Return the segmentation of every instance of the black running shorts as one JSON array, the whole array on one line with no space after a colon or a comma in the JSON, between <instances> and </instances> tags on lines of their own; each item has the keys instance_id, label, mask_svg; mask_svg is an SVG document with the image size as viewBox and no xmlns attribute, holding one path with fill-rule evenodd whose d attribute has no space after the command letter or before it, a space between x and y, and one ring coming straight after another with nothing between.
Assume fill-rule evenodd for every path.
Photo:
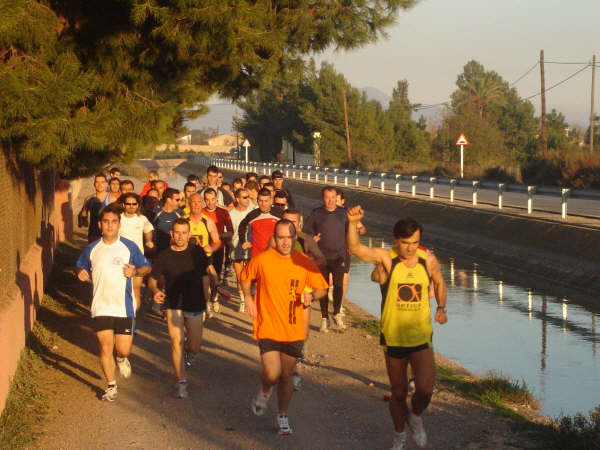
<instances>
[{"instance_id":1,"label":"black running shorts","mask_svg":"<svg viewBox=\"0 0 600 450\"><path fill-rule=\"evenodd\" d=\"M97 316L91 319L92 325L92 329L96 332L107 330L113 330L114 334L133 335L135 330L135 318L131 317Z\"/></svg>"},{"instance_id":2,"label":"black running shorts","mask_svg":"<svg viewBox=\"0 0 600 450\"><path fill-rule=\"evenodd\" d=\"M387 346L385 350L388 357L400 359L407 358L410 354L427 349L432 347L427 343L421 345L412 347L399 347Z\"/></svg>"},{"instance_id":3,"label":"black running shorts","mask_svg":"<svg viewBox=\"0 0 600 450\"><path fill-rule=\"evenodd\" d=\"M295 358L299 358L302 356L302 352L304 341L282 342L272 340L268 339L259 339L258 344L261 355L268 352L273 351L277 351L288 355Z\"/></svg>"}]
</instances>

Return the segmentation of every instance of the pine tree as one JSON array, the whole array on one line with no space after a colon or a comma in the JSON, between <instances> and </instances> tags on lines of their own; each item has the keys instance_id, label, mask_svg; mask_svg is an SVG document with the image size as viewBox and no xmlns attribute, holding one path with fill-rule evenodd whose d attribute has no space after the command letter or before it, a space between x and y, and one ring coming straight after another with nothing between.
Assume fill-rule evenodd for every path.
<instances>
[{"instance_id":1,"label":"pine tree","mask_svg":"<svg viewBox=\"0 0 600 450\"><path fill-rule=\"evenodd\" d=\"M215 92L233 100L247 95L280 71L284 62L297 60L306 54L323 50L331 45L348 49L376 41L393 22L398 11L412 6L416 0L367 0L332 2L239 0L235 2L216 0L60 0L51 2L28 0L4 0L0 6L0 139L3 148L21 159L43 168L55 168L68 176L90 173L110 161L133 158L138 150L176 136L183 121L202 113L195 108Z\"/></svg>"}]
</instances>

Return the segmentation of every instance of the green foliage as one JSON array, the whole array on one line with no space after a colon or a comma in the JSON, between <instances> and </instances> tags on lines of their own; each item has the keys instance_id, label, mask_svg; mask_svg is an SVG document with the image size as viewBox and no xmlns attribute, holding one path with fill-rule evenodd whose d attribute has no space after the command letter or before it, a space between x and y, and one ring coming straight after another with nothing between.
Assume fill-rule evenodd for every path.
<instances>
[{"instance_id":1,"label":"green foliage","mask_svg":"<svg viewBox=\"0 0 600 450\"><path fill-rule=\"evenodd\" d=\"M578 188L600 188L600 154L596 153L590 155L579 150L571 150L573 151L551 152L545 156L541 155L533 158L522 167L522 176L524 181L530 184L541 185L551 185Z\"/></svg>"},{"instance_id":2,"label":"green foliage","mask_svg":"<svg viewBox=\"0 0 600 450\"><path fill-rule=\"evenodd\" d=\"M167 2L152 0L104 0L41 2L30 0L5 0L0 5L0 141L7 150L21 159L42 168L55 168L68 177L92 173L109 161L131 160L139 150L156 143L174 141L184 119L192 118L206 110L200 106L213 92L234 99L247 94L278 73L284 62L297 60L304 54L321 51L331 45L348 49L376 41L393 22L398 10L411 7L416 0L366 0L333 3L245 0L230 3L219 0L175 0Z\"/></svg>"},{"instance_id":3,"label":"green foliage","mask_svg":"<svg viewBox=\"0 0 600 450\"><path fill-rule=\"evenodd\" d=\"M455 144L456 138L462 133L467 135L471 144L466 149L468 163L465 168L466 173L480 173L490 167L509 165L527 160L537 152L539 146L537 141L538 125L535 119L533 105L528 101L522 100L514 89L494 71L486 71L482 65L475 61L470 61L464 67L463 71L457 78L457 89L452 95L452 109L446 114L440 131L433 142L433 153L444 162L455 163L459 157Z\"/></svg>"},{"instance_id":4,"label":"green foliage","mask_svg":"<svg viewBox=\"0 0 600 450\"><path fill-rule=\"evenodd\" d=\"M337 73L331 64L323 63L318 73L315 68L312 60L308 64L295 66L275 80L268 86L255 92L239 103L245 112L240 128L261 151L261 156L266 159L274 159L274 155L280 150L282 139L289 141L297 150L311 154L318 144L322 165L346 166L350 165L367 169L389 169L390 165L404 161L424 161L429 159L428 136L421 123L421 128L410 118L413 107L408 100L408 83L404 80L399 82L388 110L384 110L379 102L368 99L366 95L350 85L342 74ZM351 162L347 159L346 137L343 100L345 92L346 98L351 147ZM314 136L315 132L319 132L318 142Z\"/></svg>"}]
</instances>

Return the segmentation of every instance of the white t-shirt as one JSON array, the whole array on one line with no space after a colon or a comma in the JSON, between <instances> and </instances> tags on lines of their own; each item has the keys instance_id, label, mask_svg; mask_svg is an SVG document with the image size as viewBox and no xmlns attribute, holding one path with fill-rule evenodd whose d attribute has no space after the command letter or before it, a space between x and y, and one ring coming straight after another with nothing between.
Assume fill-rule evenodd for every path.
<instances>
[{"instance_id":1,"label":"white t-shirt","mask_svg":"<svg viewBox=\"0 0 600 450\"><path fill-rule=\"evenodd\" d=\"M150 265L137 246L133 241L121 237L111 244L106 244L101 238L89 244L82 252L76 264L77 268L86 270L91 274L93 285L93 296L91 308L91 316L135 317L135 299L133 289L132 279L124 276L123 269L125 264L131 264L137 268Z\"/></svg>"},{"instance_id":2,"label":"white t-shirt","mask_svg":"<svg viewBox=\"0 0 600 450\"><path fill-rule=\"evenodd\" d=\"M239 245L239 237L238 232L239 226L241 222L247 215L251 211L257 208L250 203L247 209L241 211L234 207L229 213L233 227L232 246L232 250L231 255L233 259L248 259L248 254L247 250L243 250Z\"/></svg>"},{"instance_id":3,"label":"white t-shirt","mask_svg":"<svg viewBox=\"0 0 600 450\"><path fill-rule=\"evenodd\" d=\"M136 243L142 253L144 253L143 234L153 231L154 228L145 215L135 215L131 217L127 217L125 214L121 214L121 219L119 235L128 239Z\"/></svg>"}]
</instances>

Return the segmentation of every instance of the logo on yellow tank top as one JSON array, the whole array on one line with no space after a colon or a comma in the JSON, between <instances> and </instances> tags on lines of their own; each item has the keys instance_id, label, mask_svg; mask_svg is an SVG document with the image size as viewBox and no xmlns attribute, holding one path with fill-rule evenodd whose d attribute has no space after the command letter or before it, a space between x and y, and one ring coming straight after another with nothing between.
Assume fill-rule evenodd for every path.
<instances>
[{"instance_id":1,"label":"logo on yellow tank top","mask_svg":"<svg viewBox=\"0 0 600 450\"><path fill-rule=\"evenodd\" d=\"M399 283L397 287L396 309L406 311L417 311L421 309L422 289L422 285L418 283Z\"/></svg>"}]
</instances>

